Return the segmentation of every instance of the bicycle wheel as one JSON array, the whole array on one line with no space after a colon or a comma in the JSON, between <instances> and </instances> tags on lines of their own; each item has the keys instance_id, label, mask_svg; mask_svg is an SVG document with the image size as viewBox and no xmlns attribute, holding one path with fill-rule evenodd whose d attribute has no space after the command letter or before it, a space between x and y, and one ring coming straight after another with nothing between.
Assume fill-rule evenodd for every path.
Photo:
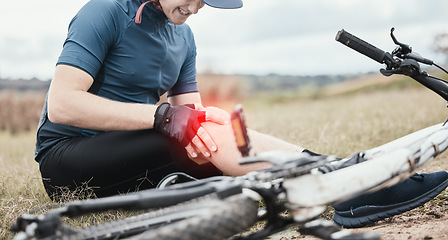
<instances>
[{"instance_id":1,"label":"bicycle wheel","mask_svg":"<svg viewBox=\"0 0 448 240\"><path fill-rule=\"evenodd\" d=\"M156 239L173 240L175 239L190 240L208 239L213 240L225 239L241 232L252 226L257 220L258 203L251 199L241 194L239 194L216 202L215 207L210 206L206 209L203 209L203 213L191 218L145 232L141 234L128 239L134 240L141 239Z\"/></svg>"},{"instance_id":2,"label":"bicycle wheel","mask_svg":"<svg viewBox=\"0 0 448 240\"><path fill-rule=\"evenodd\" d=\"M206 196L184 203L154 211L130 217L85 228L77 228L64 224L60 226L54 239L66 240L71 239L162 239L187 239L191 240L208 239L223 239L234 235L241 232L253 225L257 220L258 203L248 197L241 194L235 195L222 200L214 194Z\"/></svg>"}]
</instances>

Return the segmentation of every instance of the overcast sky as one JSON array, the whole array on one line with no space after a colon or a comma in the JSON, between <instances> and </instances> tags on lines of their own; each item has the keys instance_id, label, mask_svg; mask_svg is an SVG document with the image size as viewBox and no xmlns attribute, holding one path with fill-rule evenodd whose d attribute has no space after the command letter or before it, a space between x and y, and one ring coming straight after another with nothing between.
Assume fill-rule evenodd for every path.
<instances>
[{"instance_id":1,"label":"overcast sky","mask_svg":"<svg viewBox=\"0 0 448 240\"><path fill-rule=\"evenodd\" d=\"M198 49L198 72L211 71L218 73L269 74L269 73L301 75L359 73L378 70L380 65L335 41L335 35L339 30L344 29L386 51L393 51L394 45L389 36L390 27L395 27L398 40L410 44L416 52L438 62L446 60L443 55L435 53L431 47L435 35L448 32L448 0L442 0L315 0L244 0L244 8L236 10L221 10L205 7L196 15L191 17L188 22L194 32ZM26 78L37 77L43 79L51 78L55 64L67 32L68 22L88 0L24 0L20 1L2 1L0 9L0 78Z\"/></svg>"}]
</instances>

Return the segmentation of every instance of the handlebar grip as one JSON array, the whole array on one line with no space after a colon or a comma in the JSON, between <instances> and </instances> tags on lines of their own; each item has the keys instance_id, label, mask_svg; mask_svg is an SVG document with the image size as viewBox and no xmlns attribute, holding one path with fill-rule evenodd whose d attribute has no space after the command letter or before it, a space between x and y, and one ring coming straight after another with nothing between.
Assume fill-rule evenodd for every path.
<instances>
[{"instance_id":1,"label":"handlebar grip","mask_svg":"<svg viewBox=\"0 0 448 240\"><path fill-rule=\"evenodd\" d=\"M380 63L384 63L385 62L386 54L383 50L379 49L376 47L353 35L342 29L338 32L336 36L336 40L358 52Z\"/></svg>"}]
</instances>

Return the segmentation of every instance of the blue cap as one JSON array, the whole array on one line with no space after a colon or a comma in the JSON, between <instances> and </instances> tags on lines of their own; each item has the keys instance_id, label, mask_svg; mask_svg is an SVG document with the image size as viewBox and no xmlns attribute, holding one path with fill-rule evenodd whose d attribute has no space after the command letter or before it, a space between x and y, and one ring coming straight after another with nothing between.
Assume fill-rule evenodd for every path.
<instances>
[{"instance_id":1,"label":"blue cap","mask_svg":"<svg viewBox=\"0 0 448 240\"><path fill-rule=\"evenodd\" d=\"M218 8L229 9L241 8L243 5L242 0L203 0L201 1L212 7Z\"/></svg>"}]
</instances>

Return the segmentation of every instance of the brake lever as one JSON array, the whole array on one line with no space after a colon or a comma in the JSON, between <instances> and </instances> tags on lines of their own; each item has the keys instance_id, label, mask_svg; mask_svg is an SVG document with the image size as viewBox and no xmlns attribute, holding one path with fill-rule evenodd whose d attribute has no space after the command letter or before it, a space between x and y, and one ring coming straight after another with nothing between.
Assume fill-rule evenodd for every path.
<instances>
[{"instance_id":1,"label":"brake lever","mask_svg":"<svg viewBox=\"0 0 448 240\"><path fill-rule=\"evenodd\" d=\"M425 58L416 53L412 53L412 47L407 44L402 43L397 40L394 34L394 32L395 28L391 28L391 32L390 34L393 41L398 47L391 53L394 55L399 57L403 59L412 59L425 64L429 65L433 65L433 61Z\"/></svg>"},{"instance_id":2,"label":"brake lever","mask_svg":"<svg viewBox=\"0 0 448 240\"><path fill-rule=\"evenodd\" d=\"M395 29L393 26L391 29L390 35L394 43L399 46L392 52L394 55L397 54L403 55L403 56L412 52L412 47L411 47L407 44L402 43L397 40L394 34Z\"/></svg>"}]
</instances>

